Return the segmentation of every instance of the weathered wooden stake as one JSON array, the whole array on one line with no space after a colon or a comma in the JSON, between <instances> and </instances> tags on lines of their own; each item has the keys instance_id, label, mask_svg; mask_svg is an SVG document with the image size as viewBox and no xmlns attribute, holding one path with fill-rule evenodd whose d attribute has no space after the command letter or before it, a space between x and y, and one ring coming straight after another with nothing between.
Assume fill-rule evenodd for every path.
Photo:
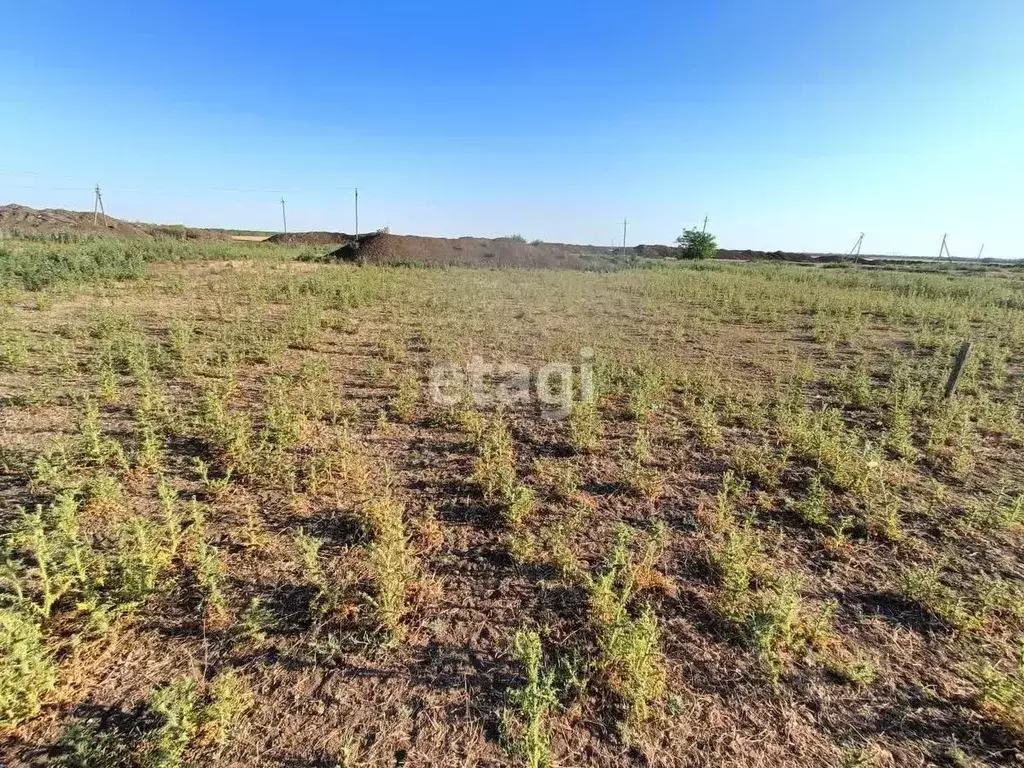
<instances>
[{"instance_id":1,"label":"weathered wooden stake","mask_svg":"<svg viewBox=\"0 0 1024 768\"><path fill-rule=\"evenodd\" d=\"M954 365L947 383L945 391L945 398L948 399L954 394L972 347L971 342L965 341L962 345L955 360Z\"/></svg>"}]
</instances>

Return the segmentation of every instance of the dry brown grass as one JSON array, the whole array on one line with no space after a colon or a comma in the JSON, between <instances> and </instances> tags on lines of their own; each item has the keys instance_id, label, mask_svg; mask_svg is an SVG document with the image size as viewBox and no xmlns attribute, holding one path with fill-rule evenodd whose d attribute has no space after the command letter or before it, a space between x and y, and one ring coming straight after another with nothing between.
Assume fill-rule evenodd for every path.
<instances>
[{"instance_id":1,"label":"dry brown grass","mask_svg":"<svg viewBox=\"0 0 1024 768\"><path fill-rule=\"evenodd\" d=\"M42 505L41 529L53 552L59 594L42 621L39 558L21 537L10 538L0 609L34 617L56 669L55 687L40 691L41 712L14 728L0 729L0 760L22 766L67 747L69 732L135 755L156 731L152 691L187 676L205 696L231 670L247 683L245 716L213 739L197 724L181 751L194 764L522 765L524 756L501 739L501 713L544 683L529 755L550 755L553 765L1007 764L1018 758L1016 660L1024 623L1020 532L1024 483L1024 287L1014 274L979 277L755 265L588 273L356 268L275 262L154 264L140 281L38 292L6 291L0 322L0 531L18 531L18 506ZM434 407L418 387L435 361L578 362L582 345L595 349L599 402L567 422L547 420L528 402L506 410ZM661 547L614 572L615 621L595 617L594 584L623 530ZM963 337L975 340L976 353L954 404L936 398L953 352ZM76 533L47 512L62 491L79 499ZM544 655L511 653L521 632L536 633ZM124 574L152 578L128 600ZM298 556L298 532L316 541L314 558ZM75 570L74 552L89 559L86 578ZM517 488L530 491L529 507L515 507Z\"/></svg>"}]
</instances>

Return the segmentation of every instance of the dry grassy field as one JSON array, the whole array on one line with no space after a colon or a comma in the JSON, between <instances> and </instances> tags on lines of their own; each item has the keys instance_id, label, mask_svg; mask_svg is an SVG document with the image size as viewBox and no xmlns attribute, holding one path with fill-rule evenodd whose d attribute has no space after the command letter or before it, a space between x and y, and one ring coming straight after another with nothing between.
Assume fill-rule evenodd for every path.
<instances>
[{"instance_id":1,"label":"dry grassy field","mask_svg":"<svg viewBox=\"0 0 1024 768\"><path fill-rule=\"evenodd\" d=\"M245 243L101 245L26 242L0 250L0 763L12 766L620 766L1017 765L1024 728L1024 275L1010 270L974 274L707 262L613 272L362 267L297 262L297 249ZM434 391L437 365L475 362L501 367ZM537 373L553 362L567 364L538 391L510 388L509 371ZM974 347L955 397L942 398L953 357L965 339Z\"/></svg>"}]
</instances>

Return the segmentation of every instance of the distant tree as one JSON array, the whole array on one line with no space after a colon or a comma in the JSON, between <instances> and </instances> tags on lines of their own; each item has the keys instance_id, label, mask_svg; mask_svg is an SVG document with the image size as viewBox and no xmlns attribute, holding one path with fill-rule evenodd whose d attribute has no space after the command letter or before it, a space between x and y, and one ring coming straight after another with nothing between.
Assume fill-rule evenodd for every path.
<instances>
[{"instance_id":1,"label":"distant tree","mask_svg":"<svg viewBox=\"0 0 1024 768\"><path fill-rule=\"evenodd\" d=\"M706 259L714 257L718 248L716 239L713 234L694 228L690 228L677 238L676 243L680 246L677 250L678 258L687 259Z\"/></svg>"}]
</instances>

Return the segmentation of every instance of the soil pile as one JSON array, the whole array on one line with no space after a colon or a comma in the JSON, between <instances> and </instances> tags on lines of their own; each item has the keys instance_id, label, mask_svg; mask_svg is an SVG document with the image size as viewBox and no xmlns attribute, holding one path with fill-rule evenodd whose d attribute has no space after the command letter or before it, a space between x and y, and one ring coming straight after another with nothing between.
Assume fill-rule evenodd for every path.
<instances>
[{"instance_id":1,"label":"soil pile","mask_svg":"<svg viewBox=\"0 0 1024 768\"><path fill-rule=\"evenodd\" d=\"M36 209L16 204L0 205L0 229L13 231L22 234L52 234L65 233L88 234L111 234L130 237L149 236L150 232L142 225L137 225L107 216L105 224L102 216L94 224L94 214L90 212L71 211L62 209Z\"/></svg>"},{"instance_id":2,"label":"soil pile","mask_svg":"<svg viewBox=\"0 0 1024 768\"><path fill-rule=\"evenodd\" d=\"M742 249L744 250L719 249L716 255L717 259L740 260L755 260L801 262L826 261L849 259L849 257L837 254L809 253L803 253L776 251L771 252Z\"/></svg>"},{"instance_id":3,"label":"soil pile","mask_svg":"<svg viewBox=\"0 0 1024 768\"><path fill-rule=\"evenodd\" d=\"M529 243L510 238L491 239L466 237L451 239L377 233L359 236L358 245L353 239L331 253L327 258L373 264L419 264L452 266L507 267L595 270L607 270L621 267L625 262L616 249L597 246L580 246L536 241Z\"/></svg>"},{"instance_id":4,"label":"soil pile","mask_svg":"<svg viewBox=\"0 0 1024 768\"><path fill-rule=\"evenodd\" d=\"M96 218L93 212L58 209L37 209L17 204L0 205L0 233L13 233L24 236L43 235L106 236L150 238L169 238L191 240L263 239L261 234L232 230L206 229L189 227L179 224L154 224L126 221L110 216Z\"/></svg>"},{"instance_id":5,"label":"soil pile","mask_svg":"<svg viewBox=\"0 0 1024 768\"><path fill-rule=\"evenodd\" d=\"M343 232L310 232L278 233L267 238L267 242L280 244L301 245L319 245L346 244L354 241L354 236Z\"/></svg>"}]
</instances>

